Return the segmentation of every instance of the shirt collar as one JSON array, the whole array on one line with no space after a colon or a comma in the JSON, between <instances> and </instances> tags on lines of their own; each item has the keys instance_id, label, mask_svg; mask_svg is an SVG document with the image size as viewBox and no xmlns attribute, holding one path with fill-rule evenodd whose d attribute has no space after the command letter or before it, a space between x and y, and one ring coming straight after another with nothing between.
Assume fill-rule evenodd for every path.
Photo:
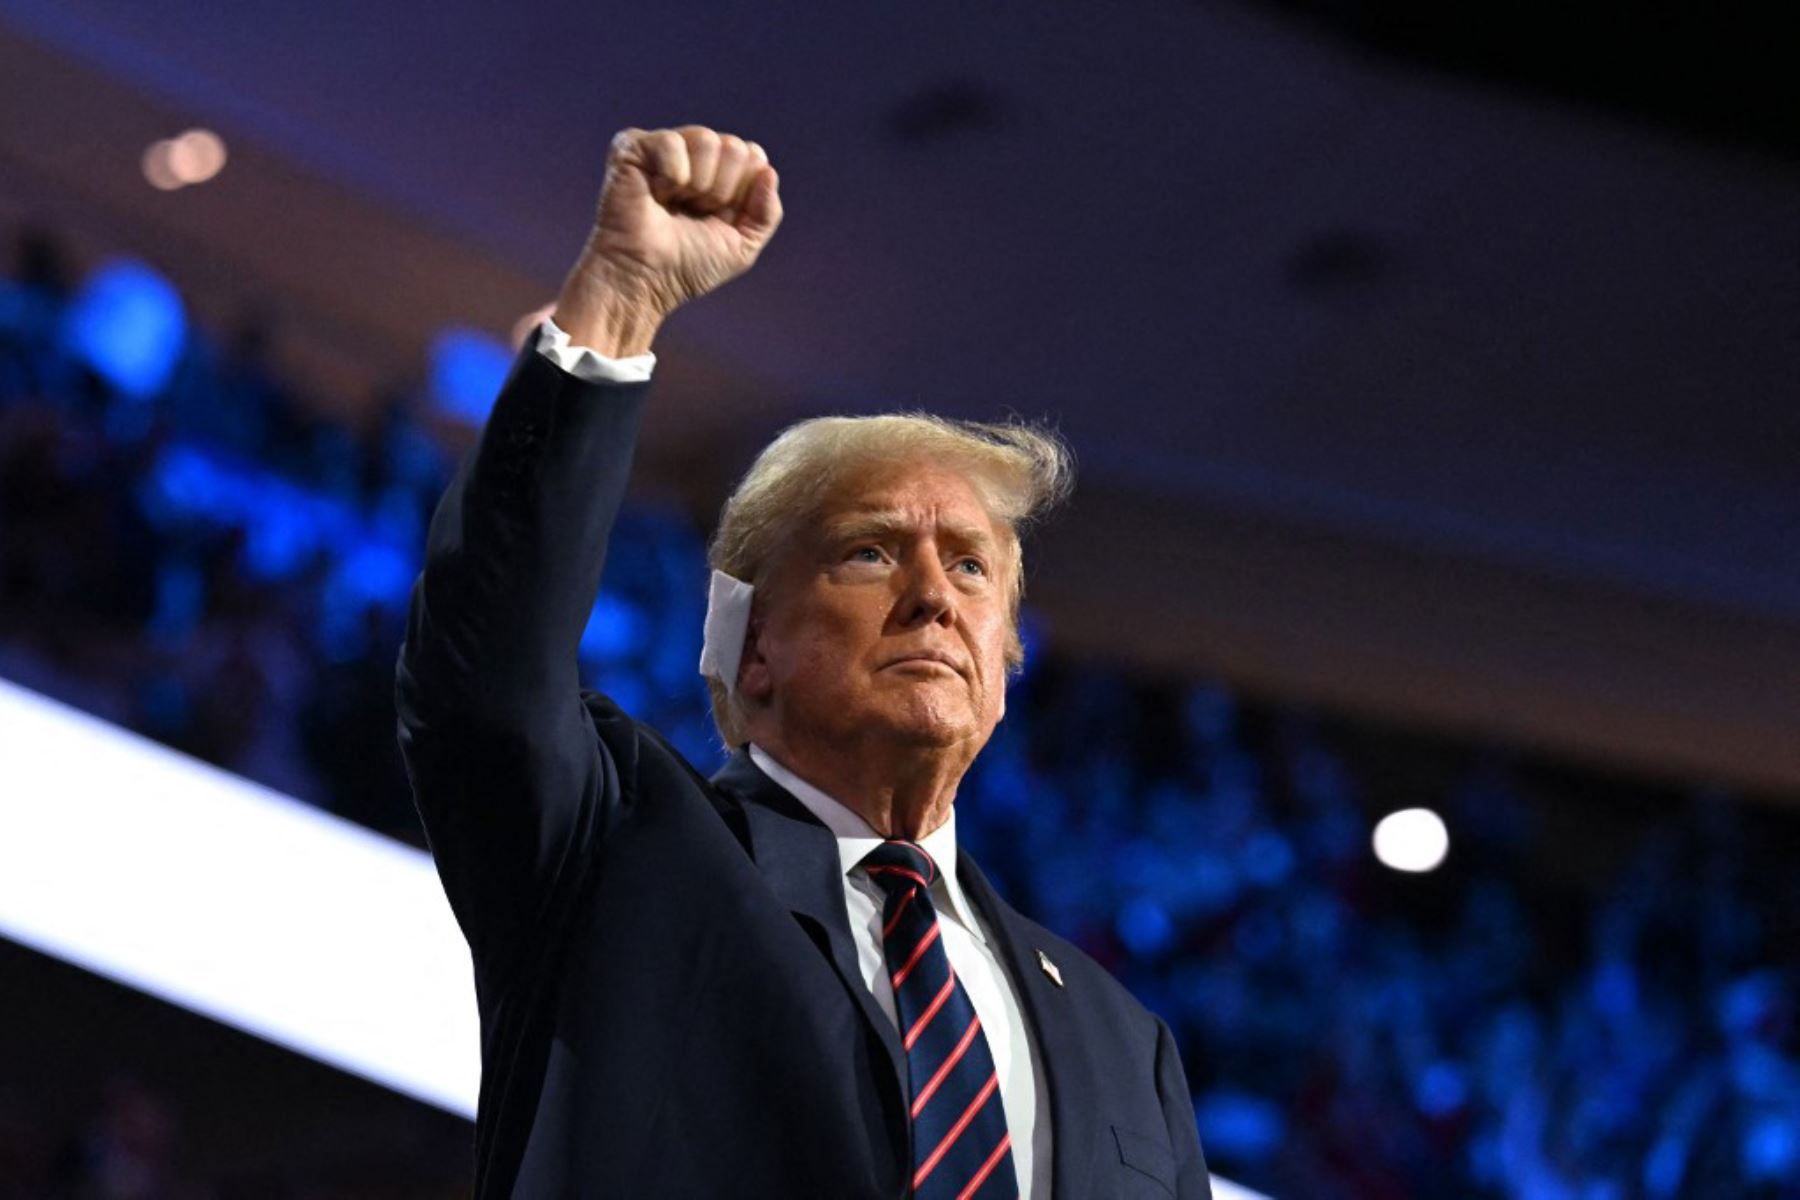
<instances>
[{"instance_id":1,"label":"shirt collar","mask_svg":"<svg viewBox=\"0 0 1800 1200\"><path fill-rule=\"evenodd\" d=\"M864 818L822 790L793 773L753 742L747 749L751 759L757 767L796 798L835 835L844 875L855 872L864 858L885 840ZM948 899L950 915L983 944L987 938L957 877L956 815L953 804L945 822L918 842L938 866L938 879L932 890Z\"/></svg>"}]
</instances>

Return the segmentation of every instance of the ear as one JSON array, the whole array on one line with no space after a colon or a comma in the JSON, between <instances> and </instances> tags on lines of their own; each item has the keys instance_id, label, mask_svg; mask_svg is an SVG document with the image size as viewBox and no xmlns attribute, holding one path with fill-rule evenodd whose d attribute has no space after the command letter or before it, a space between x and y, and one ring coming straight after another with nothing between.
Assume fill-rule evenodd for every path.
<instances>
[{"instance_id":1,"label":"ear","mask_svg":"<svg viewBox=\"0 0 1800 1200\"><path fill-rule=\"evenodd\" d=\"M762 651L763 617L759 614L753 614L748 624L736 684L738 695L755 702L767 701L773 689L768 662Z\"/></svg>"}]
</instances>

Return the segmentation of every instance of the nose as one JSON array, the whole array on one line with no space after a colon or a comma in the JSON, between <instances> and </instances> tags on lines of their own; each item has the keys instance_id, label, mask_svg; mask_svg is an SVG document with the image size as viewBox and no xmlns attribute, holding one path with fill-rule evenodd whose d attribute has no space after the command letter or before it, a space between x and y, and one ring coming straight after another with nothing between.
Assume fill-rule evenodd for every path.
<instances>
[{"instance_id":1,"label":"nose","mask_svg":"<svg viewBox=\"0 0 1800 1200\"><path fill-rule=\"evenodd\" d=\"M914 562L904 574L906 580L900 607L906 625L910 627L934 622L950 626L954 620L954 592L947 574L935 555L917 555Z\"/></svg>"}]
</instances>

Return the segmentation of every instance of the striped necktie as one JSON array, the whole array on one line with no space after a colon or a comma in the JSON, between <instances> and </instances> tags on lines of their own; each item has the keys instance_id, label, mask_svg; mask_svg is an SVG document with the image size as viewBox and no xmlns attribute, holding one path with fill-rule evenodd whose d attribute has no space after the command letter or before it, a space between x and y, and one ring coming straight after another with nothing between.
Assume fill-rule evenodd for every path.
<instances>
[{"instance_id":1,"label":"striped necktie","mask_svg":"<svg viewBox=\"0 0 1800 1200\"><path fill-rule=\"evenodd\" d=\"M913 1195L921 1200L1014 1200L1018 1191L996 1069L978 1015L951 966L940 936L940 924L927 889L936 878L937 865L918 844L891 839L869 853L861 863L885 894L883 946L908 1062L913 1140Z\"/></svg>"}]
</instances>

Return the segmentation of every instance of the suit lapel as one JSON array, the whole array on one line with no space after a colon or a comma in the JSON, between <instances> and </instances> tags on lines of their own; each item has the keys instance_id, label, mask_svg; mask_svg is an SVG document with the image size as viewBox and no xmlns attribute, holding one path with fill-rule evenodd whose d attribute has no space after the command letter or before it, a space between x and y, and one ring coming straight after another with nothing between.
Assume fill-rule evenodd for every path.
<instances>
[{"instance_id":1,"label":"suit lapel","mask_svg":"<svg viewBox=\"0 0 1800 1200\"><path fill-rule=\"evenodd\" d=\"M887 1053L898 1094L903 1095L907 1074L904 1048L896 1029L879 1008L862 977L847 915L842 867L835 836L784 789L763 773L741 747L713 778L713 783L743 799L750 854L773 892L811 932Z\"/></svg>"},{"instance_id":2,"label":"suit lapel","mask_svg":"<svg viewBox=\"0 0 1800 1200\"><path fill-rule=\"evenodd\" d=\"M958 853L959 879L987 922L1018 990L1025 1012L1029 1034L1036 1040L1039 1066L1045 1071L1051 1111L1053 1196L1059 1200L1086 1195L1095 1139L1088 1110L1079 1104L1081 1098L1097 1095L1098 1068L1089 1051L1090 1042L1081 1028L1082 999L1052 981L1038 953L1042 950L1030 924L1000 898L968 853Z\"/></svg>"},{"instance_id":3,"label":"suit lapel","mask_svg":"<svg viewBox=\"0 0 1800 1200\"><path fill-rule=\"evenodd\" d=\"M813 936L889 1057L896 1095L905 1096L906 1054L897 1031L878 1007L863 981L846 911L841 864L834 835L796 800L758 768L741 747L713 778L714 784L741 799L751 856L775 895ZM1053 1196L1059 1200L1085 1196L1095 1140L1089 1113L1078 1101L1097 1094L1098 1069L1080 1025L1081 1000L1052 983L1037 955L1041 948L1030 924L1002 900L967 852L958 854L959 880L988 925L1020 995L1029 1033L1035 1040L1050 1102L1053 1137ZM905 1146L910 1132L902 1129L897 1144Z\"/></svg>"}]
</instances>

